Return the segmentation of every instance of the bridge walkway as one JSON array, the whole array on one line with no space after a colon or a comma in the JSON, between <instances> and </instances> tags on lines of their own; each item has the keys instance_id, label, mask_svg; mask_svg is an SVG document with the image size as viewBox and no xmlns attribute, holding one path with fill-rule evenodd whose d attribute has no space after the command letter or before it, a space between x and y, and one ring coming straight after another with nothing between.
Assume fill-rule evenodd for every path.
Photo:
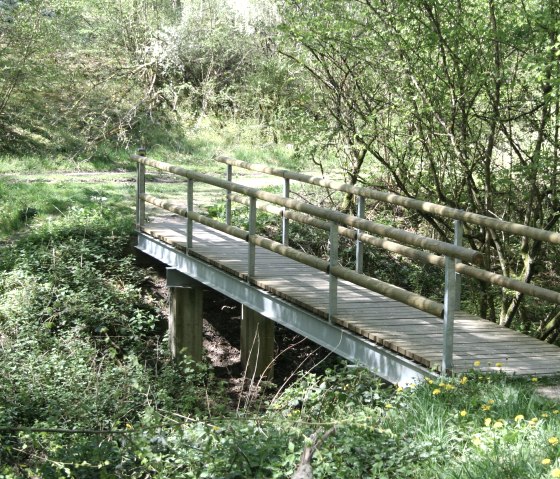
<instances>
[{"instance_id":1,"label":"bridge walkway","mask_svg":"<svg viewBox=\"0 0 560 479\"><path fill-rule=\"evenodd\" d=\"M173 221L165 220L143 223L139 228L140 234L169 246L179 254L199 259L205 263L303 309L322 320L325 326L329 324L329 275L323 272L282 255L257 246L255 250L255 274L248 278L249 261L246 241L209 227L194 223L192 233L192 247L187 249L185 220ZM333 323L362 337L366 340L420 365L426 373L441 369L444 338L442 319L345 280L339 280L336 313L330 318ZM501 371L516 375L554 375L560 373L560 351L558 347L457 310L454 322L453 371L458 374L474 368L484 371Z\"/></svg>"}]
</instances>

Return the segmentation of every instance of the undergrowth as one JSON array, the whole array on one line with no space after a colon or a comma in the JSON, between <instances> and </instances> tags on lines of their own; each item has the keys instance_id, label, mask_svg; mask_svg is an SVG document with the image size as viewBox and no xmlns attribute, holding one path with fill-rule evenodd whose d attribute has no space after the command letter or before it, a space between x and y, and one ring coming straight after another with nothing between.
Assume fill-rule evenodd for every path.
<instances>
[{"instance_id":1,"label":"undergrowth","mask_svg":"<svg viewBox=\"0 0 560 479\"><path fill-rule=\"evenodd\" d=\"M150 294L148 272L136 267L129 251L132 216L99 201L69 208L61 217L39 220L27 234L4 251L1 258L0 289L0 477L159 478L237 477L288 478L297 466L302 449L317 434L336 428L317 451L313 460L315 478L472 478L476 477L547 478L560 474L559 406L536 394L537 380L507 378L502 374L487 375L477 372L475 363L470 374L440 381L426 381L408 390L388 386L363 369L341 366L321 374L303 373L293 385L256 399L255 407L231 411L224 387L216 380L210 367L185 360L178 364L171 362L161 321L162 300Z\"/></svg>"}]
</instances>

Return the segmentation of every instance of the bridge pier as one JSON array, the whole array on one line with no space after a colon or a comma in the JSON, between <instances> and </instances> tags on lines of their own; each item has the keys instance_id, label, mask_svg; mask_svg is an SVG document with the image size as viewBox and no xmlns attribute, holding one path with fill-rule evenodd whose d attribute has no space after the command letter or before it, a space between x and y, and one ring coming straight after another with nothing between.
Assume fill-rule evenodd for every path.
<instances>
[{"instance_id":1,"label":"bridge pier","mask_svg":"<svg viewBox=\"0 0 560 479\"><path fill-rule=\"evenodd\" d=\"M241 337L241 360L246 372L247 377L253 378L257 378L263 375L271 379L273 375L274 345L274 340L275 322L262 315L246 306L242 306Z\"/></svg>"},{"instance_id":2,"label":"bridge pier","mask_svg":"<svg viewBox=\"0 0 560 479\"><path fill-rule=\"evenodd\" d=\"M192 359L198 362L202 361L202 349L203 303L203 285L195 280L191 280L170 267L167 271L167 283L170 293L170 307L168 323L169 331L169 344L171 355L174 359L179 359L185 354L189 355Z\"/></svg>"}]
</instances>

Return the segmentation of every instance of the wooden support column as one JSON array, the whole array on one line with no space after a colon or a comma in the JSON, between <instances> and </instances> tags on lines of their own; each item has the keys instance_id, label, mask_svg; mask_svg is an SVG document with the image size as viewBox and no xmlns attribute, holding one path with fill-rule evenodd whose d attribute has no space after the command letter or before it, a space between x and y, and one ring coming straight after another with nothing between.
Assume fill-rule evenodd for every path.
<instances>
[{"instance_id":1,"label":"wooden support column","mask_svg":"<svg viewBox=\"0 0 560 479\"><path fill-rule=\"evenodd\" d=\"M188 355L198 362L202 361L202 335L203 313L203 289L199 286L191 286L187 287L170 287L169 341L171 354L174 359L179 359L184 354Z\"/></svg>"},{"instance_id":2,"label":"wooden support column","mask_svg":"<svg viewBox=\"0 0 560 479\"><path fill-rule=\"evenodd\" d=\"M241 361L246 370L247 377L252 378L258 378L263 375L269 378L273 378L274 340L275 323L271 320L245 306L242 306L241 339Z\"/></svg>"}]
</instances>

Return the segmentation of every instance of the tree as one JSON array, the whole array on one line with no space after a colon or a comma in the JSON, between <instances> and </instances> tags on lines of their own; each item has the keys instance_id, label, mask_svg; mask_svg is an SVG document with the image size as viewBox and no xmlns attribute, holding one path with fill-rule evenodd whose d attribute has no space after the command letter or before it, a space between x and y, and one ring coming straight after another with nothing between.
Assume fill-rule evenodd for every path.
<instances>
[{"instance_id":1,"label":"tree","mask_svg":"<svg viewBox=\"0 0 560 479\"><path fill-rule=\"evenodd\" d=\"M558 221L557 181L558 171L558 49L559 7L553 2L510 2L495 0L469 0L461 2L356 0L317 2L292 0L285 3L283 30L287 44L285 53L313 83L318 102L309 106L323 121L324 128L345 147L351 159L348 163L349 182L368 180L363 170L373 175L375 183L385 177L385 187L408 196L418 197L545 229L552 229ZM546 253L543 244L525 239L517 243L491 230L469 229L466 236L470 246L485 253L487 268L531 282ZM509 326L522 306L523 295L502 292L498 306L495 291L481 284L480 314ZM429 226L436 235L449 240L452 226L443 221L429 219Z\"/></svg>"}]
</instances>

